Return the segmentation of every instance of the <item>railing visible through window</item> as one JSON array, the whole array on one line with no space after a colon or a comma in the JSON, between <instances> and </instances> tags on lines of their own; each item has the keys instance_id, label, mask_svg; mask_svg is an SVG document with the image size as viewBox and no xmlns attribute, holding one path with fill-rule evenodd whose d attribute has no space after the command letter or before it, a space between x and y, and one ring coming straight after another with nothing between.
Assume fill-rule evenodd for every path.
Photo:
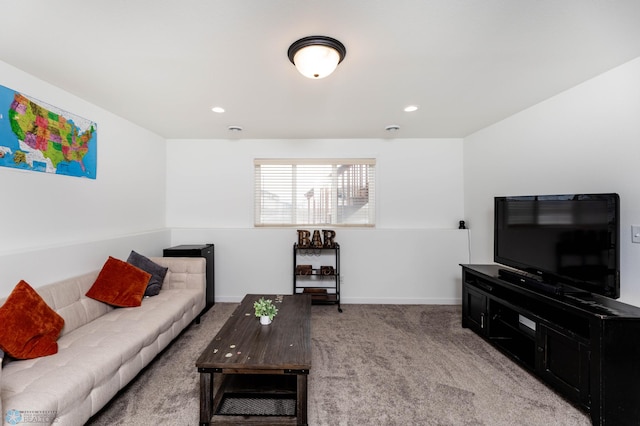
<instances>
[{"instance_id":1,"label":"railing visible through window","mask_svg":"<svg viewBox=\"0 0 640 426\"><path fill-rule=\"evenodd\" d=\"M304 225L375 226L375 159L256 159L254 163L255 169L255 226L299 226Z\"/></svg>"}]
</instances>

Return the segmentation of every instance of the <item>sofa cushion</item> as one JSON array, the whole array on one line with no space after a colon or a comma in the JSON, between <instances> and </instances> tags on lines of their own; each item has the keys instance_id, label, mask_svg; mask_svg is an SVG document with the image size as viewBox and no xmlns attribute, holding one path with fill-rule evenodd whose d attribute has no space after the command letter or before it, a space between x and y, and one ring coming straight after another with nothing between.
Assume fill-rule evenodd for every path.
<instances>
[{"instance_id":1,"label":"sofa cushion","mask_svg":"<svg viewBox=\"0 0 640 426\"><path fill-rule=\"evenodd\" d=\"M144 296L154 296L158 295L162 287L168 268L159 265L148 258L132 250L127 260L127 262L151 274L151 278L150 278L145 291Z\"/></svg>"},{"instance_id":2,"label":"sofa cushion","mask_svg":"<svg viewBox=\"0 0 640 426\"><path fill-rule=\"evenodd\" d=\"M106 303L113 306L122 307L135 307L140 306L148 283L152 275L124 261L109 256L93 285L86 294L86 296Z\"/></svg>"},{"instance_id":3,"label":"sofa cushion","mask_svg":"<svg viewBox=\"0 0 640 426\"><path fill-rule=\"evenodd\" d=\"M0 347L7 355L19 359L30 359L54 354L58 352L57 339L64 325L63 318L50 308L34 289L22 279L15 287L0 309Z\"/></svg>"}]
</instances>

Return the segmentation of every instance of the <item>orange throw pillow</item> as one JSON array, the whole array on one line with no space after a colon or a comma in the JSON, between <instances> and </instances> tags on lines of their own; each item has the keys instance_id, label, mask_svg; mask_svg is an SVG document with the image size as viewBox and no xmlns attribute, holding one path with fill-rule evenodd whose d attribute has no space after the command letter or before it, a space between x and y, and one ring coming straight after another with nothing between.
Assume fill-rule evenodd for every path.
<instances>
[{"instance_id":1,"label":"orange throw pillow","mask_svg":"<svg viewBox=\"0 0 640 426\"><path fill-rule=\"evenodd\" d=\"M64 319L48 306L36 291L25 281L21 279L0 309L0 348L10 356L19 359L30 359L54 354L58 352L57 339L64 325Z\"/></svg>"},{"instance_id":2,"label":"orange throw pillow","mask_svg":"<svg viewBox=\"0 0 640 426\"><path fill-rule=\"evenodd\" d=\"M152 275L124 261L109 256L93 285L86 294L86 296L113 306L120 307L136 307L140 305L151 276Z\"/></svg>"}]
</instances>

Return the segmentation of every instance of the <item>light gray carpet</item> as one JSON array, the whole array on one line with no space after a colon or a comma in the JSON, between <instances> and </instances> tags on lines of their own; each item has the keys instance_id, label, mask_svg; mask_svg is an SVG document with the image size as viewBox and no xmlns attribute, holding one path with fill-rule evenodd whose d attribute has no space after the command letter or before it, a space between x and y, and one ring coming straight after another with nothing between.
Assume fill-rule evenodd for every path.
<instances>
[{"instance_id":1,"label":"light gray carpet","mask_svg":"<svg viewBox=\"0 0 640 426\"><path fill-rule=\"evenodd\" d=\"M543 425L590 425L589 418L474 334L460 326L460 306L408 305L343 305L344 313L338 313L335 306L312 306L312 367L309 379L309 425ZM203 318L201 324L191 326L102 411L92 418L90 425L199 425L199 379L194 365L197 358L238 304L218 303Z\"/></svg>"}]
</instances>

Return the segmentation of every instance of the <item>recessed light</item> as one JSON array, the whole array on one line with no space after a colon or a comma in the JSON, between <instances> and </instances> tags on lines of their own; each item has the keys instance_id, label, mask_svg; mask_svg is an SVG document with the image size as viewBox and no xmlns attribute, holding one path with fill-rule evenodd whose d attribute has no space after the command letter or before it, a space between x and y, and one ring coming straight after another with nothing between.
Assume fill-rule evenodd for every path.
<instances>
[{"instance_id":1,"label":"recessed light","mask_svg":"<svg viewBox=\"0 0 640 426\"><path fill-rule=\"evenodd\" d=\"M418 110L419 107L416 105L410 105L404 108L405 113L406 112L413 112L417 110Z\"/></svg>"},{"instance_id":2,"label":"recessed light","mask_svg":"<svg viewBox=\"0 0 640 426\"><path fill-rule=\"evenodd\" d=\"M217 106L212 108L212 111L218 113L224 113L225 111L225 109L221 107L220 107Z\"/></svg>"}]
</instances>

